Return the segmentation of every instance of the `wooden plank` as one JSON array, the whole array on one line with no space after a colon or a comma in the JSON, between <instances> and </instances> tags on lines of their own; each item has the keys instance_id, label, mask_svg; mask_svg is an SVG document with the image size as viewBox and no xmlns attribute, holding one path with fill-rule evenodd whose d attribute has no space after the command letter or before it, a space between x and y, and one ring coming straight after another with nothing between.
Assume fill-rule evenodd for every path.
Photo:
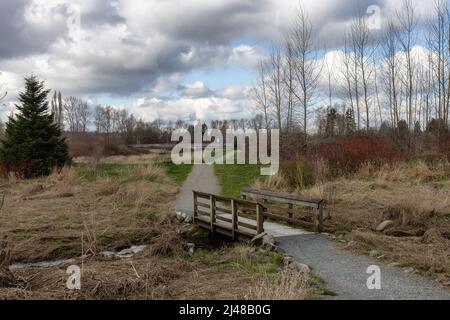
<instances>
[{"instance_id":1,"label":"wooden plank","mask_svg":"<svg viewBox=\"0 0 450 320\"><path fill-rule=\"evenodd\" d=\"M201 202L197 202L197 207L205 208L207 209L211 209L211 208L210 204L203 203Z\"/></svg>"},{"instance_id":2,"label":"wooden plank","mask_svg":"<svg viewBox=\"0 0 450 320\"><path fill-rule=\"evenodd\" d=\"M232 213L230 209L217 206L217 203L216 205L216 212L220 212L219 211L223 213L230 214Z\"/></svg>"},{"instance_id":3,"label":"wooden plank","mask_svg":"<svg viewBox=\"0 0 450 320\"><path fill-rule=\"evenodd\" d=\"M323 232L324 228L324 206L322 203L319 207L318 212L318 231L319 233Z\"/></svg>"},{"instance_id":4,"label":"wooden plank","mask_svg":"<svg viewBox=\"0 0 450 320\"><path fill-rule=\"evenodd\" d=\"M249 197L256 197L261 199L265 199L269 201L273 201L281 203L312 207L313 208L318 209L320 204L324 202L324 199L319 199L309 198L301 196L295 196L287 194L280 194L271 192L254 190L255 189L244 189L241 193L242 196Z\"/></svg>"},{"instance_id":5,"label":"wooden plank","mask_svg":"<svg viewBox=\"0 0 450 320\"><path fill-rule=\"evenodd\" d=\"M211 216L211 212L206 212L201 210L197 210L197 217L200 216L206 216L210 217Z\"/></svg>"},{"instance_id":6,"label":"wooden plank","mask_svg":"<svg viewBox=\"0 0 450 320\"><path fill-rule=\"evenodd\" d=\"M267 218L279 221L283 221L288 223L290 222L294 225L298 225L307 228L315 228L318 226L314 223L311 223L296 219L291 219L287 217L275 215L267 212L263 215Z\"/></svg>"},{"instance_id":7,"label":"wooden plank","mask_svg":"<svg viewBox=\"0 0 450 320\"><path fill-rule=\"evenodd\" d=\"M239 221L238 224L238 226L241 226L248 229L255 230L255 231L257 230L257 226L255 225L250 224L243 222Z\"/></svg>"},{"instance_id":8,"label":"wooden plank","mask_svg":"<svg viewBox=\"0 0 450 320\"><path fill-rule=\"evenodd\" d=\"M292 212L293 208L293 204L289 204L289 208L290 210L288 211L288 215L290 219L293 219L293 210ZM292 226L292 222L289 222L289 225Z\"/></svg>"},{"instance_id":9,"label":"wooden plank","mask_svg":"<svg viewBox=\"0 0 450 320\"><path fill-rule=\"evenodd\" d=\"M235 202L235 200L231 200L232 221L232 236L233 240L236 240L236 233L235 235L238 225L238 217Z\"/></svg>"},{"instance_id":10,"label":"wooden plank","mask_svg":"<svg viewBox=\"0 0 450 320\"><path fill-rule=\"evenodd\" d=\"M196 192L193 192L193 207L194 221L195 219L198 215L197 199L197 195Z\"/></svg>"},{"instance_id":11,"label":"wooden plank","mask_svg":"<svg viewBox=\"0 0 450 320\"><path fill-rule=\"evenodd\" d=\"M263 212L262 206L259 204L256 205L257 219L257 235L262 234L264 231L264 226L263 228L264 222L264 216L262 210Z\"/></svg>"},{"instance_id":12,"label":"wooden plank","mask_svg":"<svg viewBox=\"0 0 450 320\"><path fill-rule=\"evenodd\" d=\"M230 223L231 224L233 223L231 222L233 222L231 218L227 218L220 215L216 215L216 220L218 220ZM231 225L230 227L231 230Z\"/></svg>"},{"instance_id":13,"label":"wooden plank","mask_svg":"<svg viewBox=\"0 0 450 320\"><path fill-rule=\"evenodd\" d=\"M215 231L216 215L216 211L215 198L211 195L210 199L211 217L211 234L214 235Z\"/></svg>"}]
</instances>

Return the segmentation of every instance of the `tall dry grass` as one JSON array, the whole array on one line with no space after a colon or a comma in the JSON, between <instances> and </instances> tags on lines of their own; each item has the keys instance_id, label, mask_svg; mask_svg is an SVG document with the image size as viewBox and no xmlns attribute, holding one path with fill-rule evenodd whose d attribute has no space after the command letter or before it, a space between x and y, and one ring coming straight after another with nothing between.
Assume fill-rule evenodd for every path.
<instances>
[{"instance_id":1,"label":"tall dry grass","mask_svg":"<svg viewBox=\"0 0 450 320\"><path fill-rule=\"evenodd\" d=\"M279 274L275 275L269 274L265 274L260 281L256 283L253 287L249 288L244 297L249 300L304 300L311 296L311 286L310 279L304 274L297 272L299 271L284 270Z\"/></svg>"}]
</instances>

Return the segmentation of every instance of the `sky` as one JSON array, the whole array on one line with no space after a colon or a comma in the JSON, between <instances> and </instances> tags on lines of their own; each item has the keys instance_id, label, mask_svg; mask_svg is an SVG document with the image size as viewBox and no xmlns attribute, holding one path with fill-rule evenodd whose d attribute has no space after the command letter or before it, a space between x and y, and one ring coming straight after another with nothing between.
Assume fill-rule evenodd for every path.
<instances>
[{"instance_id":1,"label":"sky","mask_svg":"<svg viewBox=\"0 0 450 320\"><path fill-rule=\"evenodd\" d=\"M9 93L2 102L0 113L3 120L13 111L18 92L23 89L23 77L32 74L46 81L48 87L62 92L63 96L75 96L88 100L92 105L101 104L126 109L147 121L156 119L177 120L248 118L255 114L251 93L251 88L257 76L258 62L267 56L272 43L280 42L292 23L299 4L309 13L319 42L323 48L341 46L345 31L356 11L378 5L382 21L402 3L395 0L214 0L0 0L0 89ZM433 1L417 1L418 10L423 16L432 11Z\"/></svg>"}]
</instances>

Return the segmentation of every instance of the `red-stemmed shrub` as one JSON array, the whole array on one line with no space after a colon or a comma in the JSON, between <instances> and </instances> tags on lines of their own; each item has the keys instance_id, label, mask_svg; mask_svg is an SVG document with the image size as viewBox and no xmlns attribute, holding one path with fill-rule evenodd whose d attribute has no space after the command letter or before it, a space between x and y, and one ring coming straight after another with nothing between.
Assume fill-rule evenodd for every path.
<instances>
[{"instance_id":1,"label":"red-stemmed shrub","mask_svg":"<svg viewBox=\"0 0 450 320\"><path fill-rule=\"evenodd\" d=\"M327 162L334 175L343 175L353 173L359 170L363 164L369 163L378 166L388 163L392 163L404 160L407 157L405 153L379 138L368 136L355 136L328 143L323 143L312 147L307 157L321 158Z\"/></svg>"}]
</instances>

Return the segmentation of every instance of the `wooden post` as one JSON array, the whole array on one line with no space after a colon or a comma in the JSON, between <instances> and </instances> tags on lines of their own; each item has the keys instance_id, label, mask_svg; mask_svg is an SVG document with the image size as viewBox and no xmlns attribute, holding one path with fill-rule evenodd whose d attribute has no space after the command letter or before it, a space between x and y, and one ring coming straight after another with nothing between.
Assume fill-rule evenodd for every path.
<instances>
[{"instance_id":1,"label":"wooden post","mask_svg":"<svg viewBox=\"0 0 450 320\"><path fill-rule=\"evenodd\" d=\"M323 218L324 210L324 204L322 203L319 204L318 213L318 233L324 232L323 231L323 226L324 216Z\"/></svg>"},{"instance_id":2,"label":"wooden post","mask_svg":"<svg viewBox=\"0 0 450 320\"><path fill-rule=\"evenodd\" d=\"M216 201L213 195L211 195L210 198L211 219L211 235L214 235L215 231L216 215Z\"/></svg>"},{"instance_id":3,"label":"wooden post","mask_svg":"<svg viewBox=\"0 0 450 320\"><path fill-rule=\"evenodd\" d=\"M264 231L264 218L263 209L261 205L259 204L256 205L257 219L257 235L259 235L263 233Z\"/></svg>"},{"instance_id":4,"label":"wooden post","mask_svg":"<svg viewBox=\"0 0 450 320\"><path fill-rule=\"evenodd\" d=\"M197 199L197 195L195 191L193 191L193 213L194 221L195 223L198 216L198 210Z\"/></svg>"},{"instance_id":5,"label":"wooden post","mask_svg":"<svg viewBox=\"0 0 450 320\"><path fill-rule=\"evenodd\" d=\"M289 218L292 219L293 219L293 215L292 211L293 209L293 205L291 202L289 205L289 210L290 210L289 214ZM292 226L293 226L293 224L290 220L289 225Z\"/></svg>"},{"instance_id":6,"label":"wooden post","mask_svg":"<svg viewBox=\"0 0 450 320\"><path fill-rule=\"evenodd\" d=\"M235 240L236 240L236 232L238 228L238 221L237 210L235 200L232 199L231 202L232 221L232 239Z\"/></svg>"}]
</instances>

